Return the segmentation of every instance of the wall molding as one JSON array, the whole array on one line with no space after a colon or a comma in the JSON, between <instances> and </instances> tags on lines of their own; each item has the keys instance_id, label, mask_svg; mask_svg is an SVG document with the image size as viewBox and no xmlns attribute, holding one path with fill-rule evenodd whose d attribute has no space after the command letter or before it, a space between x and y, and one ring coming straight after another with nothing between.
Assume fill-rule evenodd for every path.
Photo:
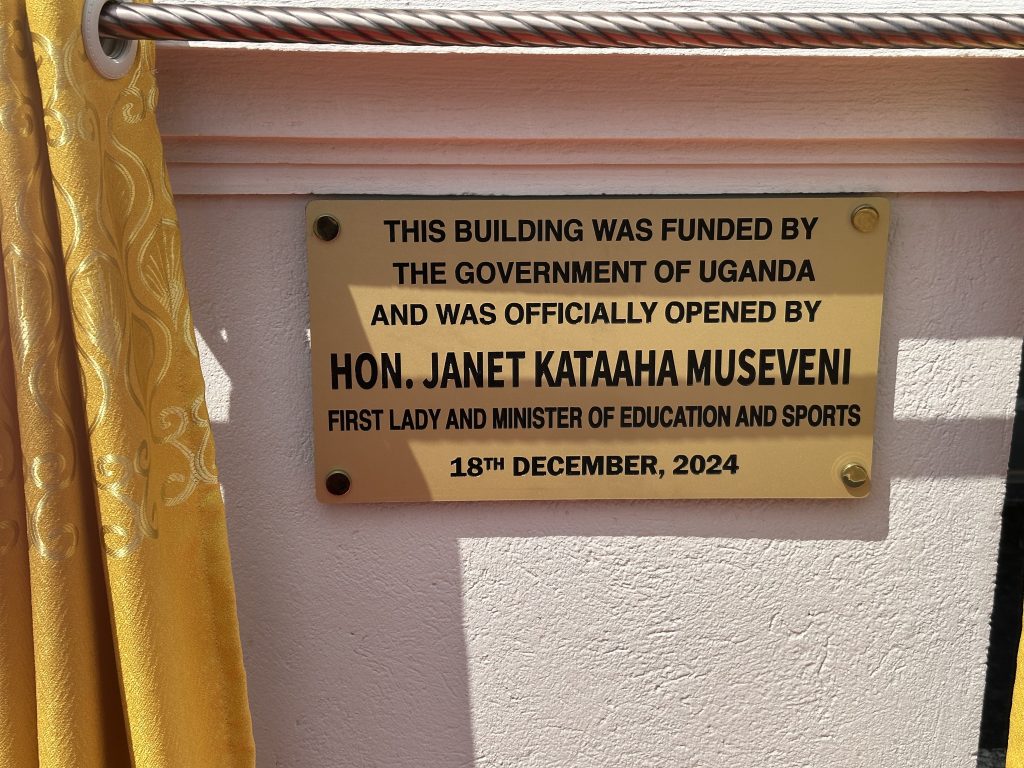
<instances>
[{"instance_id":1,"label":"wall molding","mask_svg":"<svg viewBox=\"0 0 1024 768\"><path fill-rule=\"evenodd\" d=\"M281 53L176 47L161 51L161 123L171 178L176 194L458 194L853 192L1003 192L1024 190L1024 60L1006 59L717 58L498 56ZM713 109L687 110L686 104L710 99Z\"/></svg>"}]
</instances>

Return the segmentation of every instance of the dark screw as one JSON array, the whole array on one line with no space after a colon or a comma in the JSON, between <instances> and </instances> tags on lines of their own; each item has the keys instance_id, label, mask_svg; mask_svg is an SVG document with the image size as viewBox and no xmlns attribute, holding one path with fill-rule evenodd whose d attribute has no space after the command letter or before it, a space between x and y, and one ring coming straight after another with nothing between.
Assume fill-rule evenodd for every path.
<instances>
[{"instance_id":1,"label":"dark screw","mask_svg":"<svg viewBox=\"0 0 1024 768\"><path fill-rule=\"evenodd\" d=\"M323 241L332 241L337 237L340 231L340 224L337 219L329 215L322 215L317 217L314 223L314 231L317 237Z\"/></svg>"},{"instance_id":2,"label":"dark screw","mask_svg":"<svg viewBox=\"0 0 1024 768\"><path fill-rule=\"evenodd\" d=\"M328 492L333 495L340 496L346 494L349 490L351 486L351 480L349 476L346 472L339 470L335 470L328 473L325 483Z\"/></svg>"}]
</instances>

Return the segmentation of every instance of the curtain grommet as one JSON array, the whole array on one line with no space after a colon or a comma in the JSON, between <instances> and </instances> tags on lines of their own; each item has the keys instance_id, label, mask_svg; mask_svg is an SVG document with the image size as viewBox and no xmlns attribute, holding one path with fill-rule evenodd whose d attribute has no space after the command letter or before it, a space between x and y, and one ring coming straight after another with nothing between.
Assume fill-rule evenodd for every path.
<instances>
[{"instance_id":1,"label":"curtain grommet","mask_svg":"<svg viewBox=\"0 0 1024 768\"><path fill-rule=\"evenodd\" d=\"M109 0L85 0L82 23L82 33L86 53L95 70L105 78L113 80L119 79L131 69L138 51L138 41L102 36L99 30L100 12Z\"/></svg>"}]
</instances>

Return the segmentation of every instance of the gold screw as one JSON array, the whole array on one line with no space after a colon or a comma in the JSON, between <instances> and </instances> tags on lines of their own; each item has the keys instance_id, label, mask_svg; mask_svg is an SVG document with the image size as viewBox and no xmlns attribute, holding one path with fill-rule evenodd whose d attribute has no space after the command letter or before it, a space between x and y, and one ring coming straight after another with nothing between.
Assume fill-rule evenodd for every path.
<instances>
[{"instance_id":1,"label":"gold screw","mask_svg":"<svg viewBox=\"0 0 1024 768\"><path fill-rule=\"evenodd\" d=\"M856 463L851 463L844 466L840 473L841 479L845 486L851 489L859 488L865 485L869 479L868 473L866 469L863 465Z\"/></svg>"},{"instance_id":2,"label":"gold screw","mask_svg":"<svg viewBox=\"0 0 1024 768\"><path fill-rule=\"evenodd\" d=\"M875 230L880 218L880 215L877 209L870 205L862 205L853 210L851 217L851 222L854 228L863 233L869 233Z\"/></svg>"}]
</instances>

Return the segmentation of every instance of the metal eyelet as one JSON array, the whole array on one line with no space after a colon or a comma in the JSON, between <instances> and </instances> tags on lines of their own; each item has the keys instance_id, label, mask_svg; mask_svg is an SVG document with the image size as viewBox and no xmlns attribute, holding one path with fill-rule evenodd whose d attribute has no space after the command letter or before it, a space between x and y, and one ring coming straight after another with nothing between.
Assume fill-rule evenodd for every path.
<instances>
[{"instance_id":1,"label":"metal eyelet","mask_svg":"<svg viewBox=\"0 0 1024 768\"><path fill-rule=\"evenodd\" d=\"M109 0L85 0L82 23L82 33L86 53L95 70L105 78L113 80L120 78L130 70L135 60L138 49L138 41L101 36L99 30L100 11Z\"/></svg>"}]
</instances>

